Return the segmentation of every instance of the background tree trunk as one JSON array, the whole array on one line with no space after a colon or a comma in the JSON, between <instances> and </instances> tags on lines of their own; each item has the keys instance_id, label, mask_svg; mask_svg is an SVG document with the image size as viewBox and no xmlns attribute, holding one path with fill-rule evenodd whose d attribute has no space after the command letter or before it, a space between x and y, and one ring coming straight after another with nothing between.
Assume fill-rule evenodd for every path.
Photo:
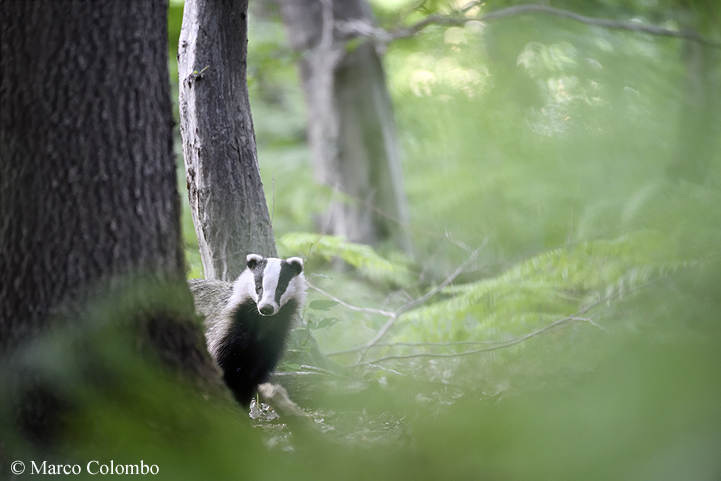
<instances>
[{"instance_id":1,"label":"background tree trunk","mask_svg":"<svg viewBox=\"0 0 721 481\"><path fill-rule=\"evenodd\" d=\"M180 122L190 202L206 278L230 281L236 278L245 267L247 253L255 253L267 256L277 256L273 233L258 167L255 139L248 95L246 75L247 41L247 0L230 1L186 0L179 46Z\"/></svg>"},{"instance_id":2,"label":"background tree trunk","mask_svg":"<svg viewBox=\"0 0 721 481\"><path fill-rule=\"evenodd\" d=\"M179 47L180 121L190 202L206 278L232 282L246 268L246 254L251 253L277 257L275 241L259 171L247 85L247 0L224 2L201 0L186 0ZM304 363L325 366L331 364L304 332L291 332L291 343L298 343L301 336L314 346Z\"/></svg>"},{"instance_id":3,"label":"background tree trunk","mask_svg":"<svg viewBox=\"0 0 721 481\"><path fill-rule=\"evenodd\" d=\"M391 238L406 251L412 250L405 227L408 223L408 211L403 182L399 147L391 102L378 49L370 40L351 48L342 39L348 23L369 27L376 24L369 6L364 0L280 0L281 12L291 47L303 53L299 69L306 99L309 140L317 180L340 192L329 208L327 225L321 227L329 233L344 236L353 241L372 244Z\"/></svg>"},{"instance_id":4,"label":"background tree trunk","mask_svg":"<svg viewBox=\"0 0 721 481\"><path fill-rule=\"evenodd\" d=\"M114 0L86 2L38 0L30 2L3 2L0 30L2 34L0 103L0 350L13 345L20 339L41 329L52 315L61 312L70 301L82 300L88 291L103 282L137 272L175 281L184 277L184 262L179 223L179 200L172 146L172 115L167 64L166 1L139 0L118 2Z\"/></svg>"}]
</instances>

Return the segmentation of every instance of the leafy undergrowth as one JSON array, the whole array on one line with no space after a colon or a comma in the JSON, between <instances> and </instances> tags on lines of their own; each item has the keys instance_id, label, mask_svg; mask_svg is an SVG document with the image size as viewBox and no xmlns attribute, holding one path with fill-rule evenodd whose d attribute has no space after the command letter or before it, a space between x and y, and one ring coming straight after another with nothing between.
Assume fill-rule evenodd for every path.
<instances>
[{"instance_id":1,"label":"leafy undergrowth","mask_svg":"<svg viewBox=\"0 0 721 481\"><path fill-rule=\"evenodd\" d=\"M404 416L391 413L369 413L365 411L338 411L322 410L308 410L305 414L309 417L302 421L307 425L304 429L313 431L315 436L322 437L331 442L361 448L368 448L386 445L391 446L398 446L407 445L410 440L408 423L404 423ZM284 422L283 417L278 415L268 404L260 403L260 410L255 403L251 408L251 415L254 419L254 426L261 430L264 443L269 449L275 449L283 451L294 451L293 428ZM252 415L253 409L257 409L257 414Z\"/></svg>"},{"instance_id":2,"label":"leafy undergrowth","mask_svg":"<svg viewBox=\"0 0 721 481\"><path fill-rule=\"evenodd\" d=\"M307 453L298 443L320 442L320 451L345 460L350 466L332 466L352 479L368 479L355 471L370 457L379 456L378 465L404 479L415 476L419 479L715 479L721 471L716 455L721 447L721 411L716 400L721 393L719 325L720 304L718 194L710 190L692 188L642 207L637 197L628 201L644 221L634 221L614 235L580 240L526 257L500 269L486 270L480 261L467 264L464 272L445 285L451 274L432 275L409 263L395 266L415 283L369 276L360 269L337 270L338 263L324 264L329 259L344 259L344 253L363 254L338 238L326 243L314 236L312 250L298 242L295 247L311 253L308 263L321 275L309 276L314 286L301 328L318 340L321 349L342 367L328 375L345 376L363 384L338 400L344 389L335 383L330 393L320 389L309 403L299 402L317 428L311 436L299 436L280 419L257 421L267 445L306 460ZM352 462L332 450L355 452ZM378 453L409 461L392 462ZM296 370L309 371L313 367L294 364ZM379 262L377 252L367 262ZM292 349L304 350L302 342Z\"/></svg>"}]
</instances>

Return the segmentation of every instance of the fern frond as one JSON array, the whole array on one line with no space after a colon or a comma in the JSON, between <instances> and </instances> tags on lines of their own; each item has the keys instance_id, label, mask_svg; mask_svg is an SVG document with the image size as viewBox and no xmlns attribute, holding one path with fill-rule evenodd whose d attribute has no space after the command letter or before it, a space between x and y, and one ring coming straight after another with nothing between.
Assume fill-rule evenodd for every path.
<instances>
[{"instance_id":1,"label":"fern frond","mask_svg":"<svg viewBox=\"0 0 721 481\"><path fill-rule=\"evenodd\" d=\"M326 260L333 258L339 258L357 269L364 275L374 281L392 282L397 285L408 285L410 281L410 275L407 267L398 261L393 262L379 255L374 249L367 245L350 242L343 237L297 232L284 235L279 241L280 246L290 252L312 256L316 256Z\"/></svg>"},{"instance_id":2,"label":"fern frond","mask_svg":"<svg viewBox=\"0 0 721 481\"><path fill-rule=\"evenodd\" d=\"M442 291L446 298L406 313L401 319L400 325L406 328L399 336L434 342L484 339L507 335L516 335L550 320L564 316L600 299L622 295L684 264L675 258L672 250L663 237L650 230L639 230L612 240L600 239L543 252L513 266L497 276L462 285L449 286Z\"/></svg>"}]
</instances>

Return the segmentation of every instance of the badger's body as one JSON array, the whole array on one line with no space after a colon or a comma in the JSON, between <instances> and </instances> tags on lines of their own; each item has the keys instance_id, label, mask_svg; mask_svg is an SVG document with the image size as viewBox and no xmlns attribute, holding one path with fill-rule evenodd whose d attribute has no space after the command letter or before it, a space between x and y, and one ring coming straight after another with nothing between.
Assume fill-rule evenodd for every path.
<instances>
[{"instance_id":1,"label":"badger's body","mask_svg":"<svg viewBox=\"0 0 721 481\"><path fill-rule=\"evenodd\" d=\"M306 284L302 271L303 265L302 259L295 257L286 259L268 258L251 254L247 258L247 268L232 284L220 281L189 281L195 299L196 311L205 317L205 331L208 350L222 370L225 382L243 406L248 407L259 383L266 382L283 353L288 334L295 317L305 302Z\"/></svg>"}]
</instances>

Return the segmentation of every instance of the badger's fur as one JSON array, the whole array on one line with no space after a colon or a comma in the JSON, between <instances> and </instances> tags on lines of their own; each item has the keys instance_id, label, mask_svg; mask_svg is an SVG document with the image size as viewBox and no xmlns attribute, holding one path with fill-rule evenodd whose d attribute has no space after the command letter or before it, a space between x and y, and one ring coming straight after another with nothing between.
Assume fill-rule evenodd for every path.
<instances>
[{"instance_id":1,"label":"badger's fur","mask_svg":"<svg viewBox=\"0 0 721 481\"><path fill-rule=\"evenodd\" d=\"M205 317L205 333L208 350L223 372L225 382L243 406L248 407L256 391L257 385L267 381L284 351L288 334L295 317L305 302L306 288L302 259L297 257L285 259L269 258L250 253L247 257L247 267L234 282L193 280L189 283L195 299L196 311Z\"/></svg>"}]
</instances>

